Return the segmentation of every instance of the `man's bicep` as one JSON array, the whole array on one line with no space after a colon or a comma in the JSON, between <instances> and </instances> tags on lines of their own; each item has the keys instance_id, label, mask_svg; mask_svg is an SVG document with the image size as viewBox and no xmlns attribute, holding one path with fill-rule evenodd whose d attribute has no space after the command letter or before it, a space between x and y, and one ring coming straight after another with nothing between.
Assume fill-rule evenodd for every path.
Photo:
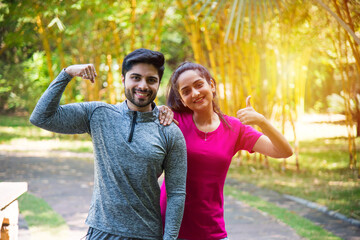
<instances>
[{"instance_id":1,"label":"man's bicep","mask_svg":"<svg viewBox=\"0 0 360 240\"><path fill-rule=\"evenodd\" d=\"M90 132L89 125L89 120L88 118L89 114L84 104L80 103L76 103L72 104L63 105L59 106L56 111L50 114L51 113L42 112L40 117L38 121L34 121L33 124L46 130L59 133L70 134L75 134L88 133Z\"/></svg>"}]
</instances>

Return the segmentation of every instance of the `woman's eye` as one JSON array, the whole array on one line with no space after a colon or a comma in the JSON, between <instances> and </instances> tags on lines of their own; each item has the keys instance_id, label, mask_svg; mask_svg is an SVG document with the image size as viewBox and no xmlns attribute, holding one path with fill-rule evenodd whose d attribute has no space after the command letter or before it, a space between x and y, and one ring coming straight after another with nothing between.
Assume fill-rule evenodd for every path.
<instances>
[{"instance_id":1,"label":"woman's eye","mask_svg":"<svg viewBox=\"0 0 360 240\"><path fill-rule=\"evenodd\" d=\"M187 95L191 92L188 90L186 90L182 92L183 95Z\"/></svg>"}]
</instances>

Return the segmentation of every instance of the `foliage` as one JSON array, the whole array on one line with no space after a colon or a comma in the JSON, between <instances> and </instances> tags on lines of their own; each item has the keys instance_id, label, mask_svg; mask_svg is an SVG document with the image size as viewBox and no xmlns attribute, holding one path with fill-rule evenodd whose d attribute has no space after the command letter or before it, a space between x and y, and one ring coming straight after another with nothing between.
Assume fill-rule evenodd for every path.
<instances>
[{"instance_id":1,"label":"foliage","mask_svg":"<svg viewBox=\"0 0 360 240\"><path fill-rule=\"evenodd\" d=\"M163 51L168 61L168 68L161 88L165 88L168 76L179 61L191 58L192 54L185 34L179 21L181 17L168 1L121 1L100 1L96 0L75 2L70 0L56 1L49 0L45 1L3 1L0 7L0 59L2 63L0 86L1 109L23 109L31 111L37 99L32 96L38 96L61 69L70 64L91 62L95 64L100 77L95 85L76 79L70 84L65 92L63 102L67 102L87 100L103 100L113 103L124 100L120 74L122 60L125 54L136 48L144 47ZM22 93L25 97L19 95L19 81L22 81ZM160 103L164 103L164 89L159 97ZM18 73L16 81L9 85L15 74ZM176 47L181 44L182 48Z\"/></svg>"},{"instance_id":2,"label":"foliage","mask_svg":"<svg viewBox=\"0 0 360 240\"><path fill-rule=\"evenodd\" d=\"M349 168L359 167L352 128L357 124L357 136L360 136L360 104L358 100L360 69L360 51L356 35L350 34L360 30L359 18L360 6L354 1L278 1L247 1L243 0L221 1L205 0L197 1L189 0L159 1L139 0L127 1L71 0L3 1L0 5L0 110L15 110L24 109L31 112L37 98L53 78L66 66L77 63L93 63L99 76L94 84L79 78L70 81L63 95L62 103L81 101L105 101L113 104L125 100L121 77L122 60L127 53L137 48L144 47L164 52L168 63L156 103L165 104L166 85L172 70L183 60L195 61L209 68L217 82L218 99L223 113L234 116L237 110L244 107L246 96L251 95L254 108L268 118L282 121L280 130L284 131L286 121L290 121L293 126L304 111L327 112L330 108L327 99L330 94L342 94L348 132Z\"/></svg>"},{"instance_id":3,"label":"foliage","mask_svg":"<svg viewBox=\"0 0 360 240\"><path fill-rule=\"evenodd\" d=\"M358 168L360 173L360 166L357 160L353 129L356 122L357 128L357 136L360 136L360 104L357 97L359 91L360 63L359 38L354 34L360 27L356 21L360 9L355 2L345 0L341 1L329 1L325 4L320 0L312 1L276 1L248 1L243 0L221 1L204 1L178 0L177 3L183 14L191 16L183 19L194 53L195 61L200 63L209 68L218 83L217 87L219 103L224 113L234 115L241 108L245 107L245 100L248 95L252 96L253 106L266 117L274 120L281 121L281 131L285 130L285 122L290 122L293 127L295 138L295 156L299 155L297 135L295 126L299 116L303 115L305 110L310 111L325 112L329 109L326 100L327 96L334 93L339 94L342 90L344 99L343 104L345 111L348 135L349 169ZM352 111L351 102L355 102L355 111ZM277 9L271 7L273 3L277 3ZM271 16L264 20L264 15ZM295 164L299 168L299 161Z\"/></svg>"},{"instance_id":4,"label":"foliage","mask_svg":"<svg viewBox=\"0 0 360 240\"><path fill-rule=\"evenodd\" d=\"M95 0L74 2L70 0L18 1L3 1L0 7L0 38L1 46L0 55L3 65L17 65L34 57L35 52L44 52L43 67L47 68L44 77L48 77L48 83L64 67L69 64L91 62L96 64L100 75L97 86L93 86L78 80L65 92L65 102L83 100L94 100L119 101L123 100L120 75L121 61L125 54L135 48L144 47L160 50L166 54L168 68L172 71L181 61L194 59L210 68L218 79L222 98L226 101L221 104L224 112L230 114L244 104L240 99L231 100L235 95L244 98L249 94L253 94L254 106L269 117L275 105L287 104L292 108L300 103L300 108L327 111L326 96L333 93L339 94L340 80L334 79L336 54L333 45L331 19L321 9L309 2L295 1L260 1L253 4L249 1L155 1L101 1ZM33 101L29 98L22 101L15 97L7 96L14 91L17 97L16 88L7 85L15 72L22 73L21 66L7 68L4 66L0 89L2 101L1 108L21 108L28 103L27 110L32 110ZM355 28L359 27L356 21L358 8L349 1L350 12L354 20ZM31 85L34 81L18 75L18 78ZM232 59L239 65L231 71ZM239 75L242 83L236 84L237 79ZM229 46L223 43L225 35ZM217 63L213 65L211 53ZM32 88L22 90L33 92ZM232 55L236 51L240 56ZM159 97L163 103L164 96ZM167 77L162 87L166 85ZM228 66L221 66L222 62Z\"/></svg>"},{"instance_id":5,"label":"foliage","mask_svg":"<svg viewBox=\"0 0 360 240\"><path fill-rule=\"evenodd\" d=\"M334 93L326 97L326 101L328 108L327 112L338 113L345 113L344 98L344 93L342 92L339 93L341 94L336 94ZM353 98L350 102L350 107L354 116L352 117L356 118L356 100L359 102L360 100L360 94L357 94L356 99L353 100Z\"/></svg>"},{"instance_id":6,"label":"foliage","mask_svg":"<svg viewBox=\"0 0 360 240\"><path fill-rule=\"evenodd\" d=\"M0 105L0 109L8 108L9 109L22 109L29 110L33 108L42 92L45 90L48 85L48 73L43 52L35 52L31 58L17 65L8 65L4 64L0 66L0 70L3 74L0 73L1 79L0 84L2 104Z\"/></svg>"}]
</instances>

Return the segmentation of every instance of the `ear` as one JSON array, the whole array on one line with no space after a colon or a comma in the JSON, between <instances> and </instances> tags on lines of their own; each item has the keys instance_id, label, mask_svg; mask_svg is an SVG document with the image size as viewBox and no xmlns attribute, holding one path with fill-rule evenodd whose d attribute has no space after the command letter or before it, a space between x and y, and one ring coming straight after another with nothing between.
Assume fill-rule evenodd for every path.
<instances>
[{"instance_id":1,"label":"ear","mask_svg":"<svg viewBox=\"0 0 360 240\"><path fill-rule=\"evenodd\" d=\"M216 93L215 81L212 79L210 81L211 91L214 93Z\"/></svg>"},{"instance_id":2,"label":"ear","mask_svg":"<svg viewBox=\"0 0 360 240\"><path fill-rule=\"evenodd\" d=\"M121 79L124 85L125 79L125 78L123 74L121 74Z\"/></svg>"}]
</instances>

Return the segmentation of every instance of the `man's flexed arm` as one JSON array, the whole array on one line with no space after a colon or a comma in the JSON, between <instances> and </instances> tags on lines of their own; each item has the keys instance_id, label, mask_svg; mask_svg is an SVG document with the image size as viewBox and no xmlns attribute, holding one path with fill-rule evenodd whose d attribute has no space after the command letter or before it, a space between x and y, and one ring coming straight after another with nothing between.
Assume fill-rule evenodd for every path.
<instances>
[{"instance_id":1,"label":"man's flexed arm","mask_svg":"<svg viewBox=\"0 0 360 240\"><path fill-rule=\"evenodd\" d=\"M97 75L96 71L93 65L94 64L79 64L77 65L72 65L66 68L65 71L68 74L72 77L79 76L77 77L81 77L84 79L89 79L93 84L95 80L95 78Z\"/></svg>"},{"instance_id":2,"label":"man's flexed arm","mask_svg":"<svg viewBox=\"0 0 360 240\"><path fill-rule=\"evenodd\" d=\"M72 134L89 132L88 119L88 111L87 104L83 103L79 104L70 104L62 106L59 105L61 97L67 84L74 76L78 76L84 78L94 81L96 74L94 66L91 64L84 64L82 65L71 65L61 72L44 93L38 102L30 118L30 122L35 125L50 131L61 133Z\"/></svg>"}]
</instances>

